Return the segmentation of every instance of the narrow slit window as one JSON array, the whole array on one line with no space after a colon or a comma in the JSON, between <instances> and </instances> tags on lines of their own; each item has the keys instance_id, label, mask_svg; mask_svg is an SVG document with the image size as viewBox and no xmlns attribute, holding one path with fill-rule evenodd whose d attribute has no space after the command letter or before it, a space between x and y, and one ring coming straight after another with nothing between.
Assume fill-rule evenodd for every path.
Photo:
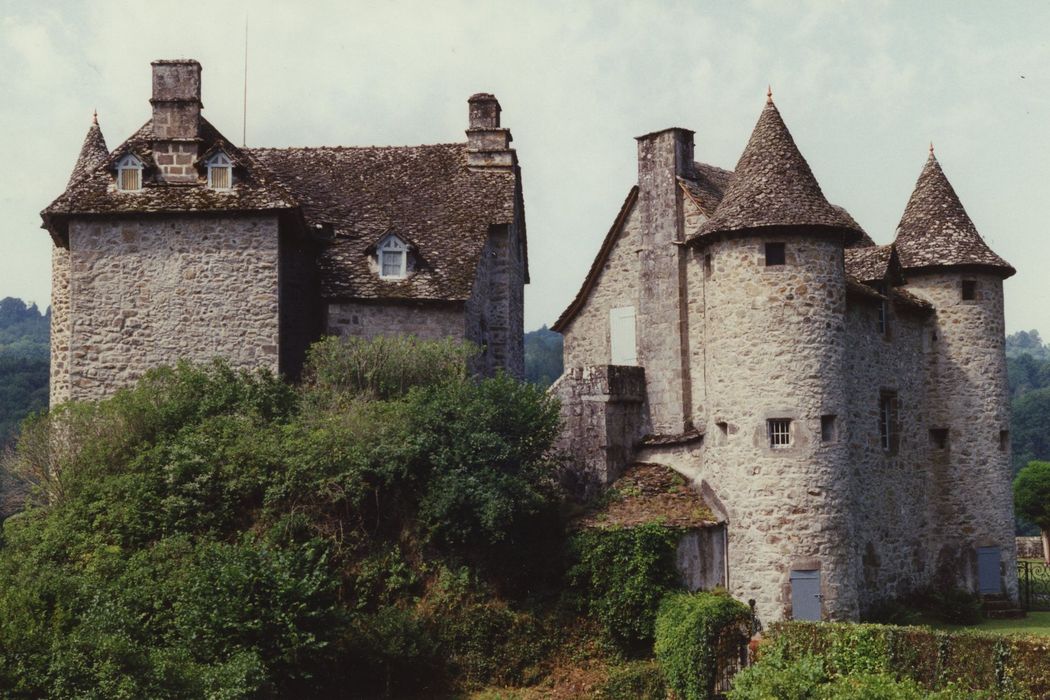
<instances>
[{"instance_id":1,"label":"narrow slit window","mask_svg":"<svg viewBox=\"0 0 1050 700\"><path fill-rule=\"evenodd\" d=\"M823 415L821 418L821 441L825 443L831 443L836 441L836 415Z\"/></svg>"},{"instance_id":2,"label":"narrow slit window","mask_svg":"<svg viewBox=\"0 0 1050 700\"><path fill-rule=\"evenodd\" d=\"M791 437L790 433L791 419L770 419L768 422L768 432L770 447L776 449L788 448L791 444Z\"/></svg>"},{"instance_id":3,"label":"narrow slit window","mask_svg":"<svg viewBox=\"0 0 1050 700\"><path fill-rule=\"evenodd\" d=\"M898 444L898 404L896 392L885 392L880 395L879 416L879 429L881 446L884 451L896 452Z\"/></svg>"},{"instance_id":4,"label":"narrow slit window","mask_svg":"<svg viewBox=\"0 0 1050 700\"><path fill-rule=\"evenodd\" d=\"M118 189L122 191L136 191L142 189L142 178L143 164L139 159L132 155L127 155L118 162L117 171L118 175L117 182Z\"/></svg>"},{"instance_id":5,"label":"narrow slit window","mask_svg":"<svg viewBox=\"0 0 1050 700\"><path fill-rule=\"evenodd\" d=\"M999 449L1004 452L1008 451L1010 448L1010 434L1008 430L1001 430L999 433Z\"/></svg>"},{"instance_id":6,"label":"narrow slit window","mask_svg":"<svg viewBox=\"0 0 1050 700\"><path fill-rule=\"evenodd\" d=\"M717 421L716 426L719 430L720 435L724 438L728 438L728 423L724 421Z\"/></svg>"},{"instance_id":7,"label":"narrow slit window","mask_svg":"<svg viewBox=\"0 0 1050 700\"><path fill-rule=\"evenodd\" d=\"M224 190L232 188L232 163L225 153L219 152L214 155L208 162L207 168L208 176L208 185L210 189Z\"/></svg>"},{"instance_id":8,"label":"narrow slit window","mask_svg":"<svg viewBox=\"0 0 1050 700\"><path fill-rule=\"evenodd\" d=\"M704 259L704 271L705 277L710 277L713 271L712 262L712 254L705 254Z\"/></svg>"},{"instance_id":9,"label":"narrow slit window","mask_svg":"<svg viewBox=\"0 0 1050 700\"><path fill-rule=\"evenodd\" d=\"M963 300L976 300L977 296L977 282L974 280L963 280L961 292Z\"/></svg>"},{"instance_id":10,"label":"narrow slit window","mask_svg":"<svg viewBox=\"0 0 1050 700\"><path fill-rule=\"evenodd\" d=\"M781 266L786 264L786 256L785 243L781 242L769 242L765 244L765 264L767 267L772 266Z\"/></svg>"},{"instance_id":11,"label":"narrow slit window","mask_svg":"<svg viewBox=\"0 0 1050 700\"><path fill-rule=\"evenodd\" d=\"M934 428L929 430L931 445L934 449L941 450L945 450L948 448L949 440L949 430L946 428Z\"/></svg>"}]
</instances>

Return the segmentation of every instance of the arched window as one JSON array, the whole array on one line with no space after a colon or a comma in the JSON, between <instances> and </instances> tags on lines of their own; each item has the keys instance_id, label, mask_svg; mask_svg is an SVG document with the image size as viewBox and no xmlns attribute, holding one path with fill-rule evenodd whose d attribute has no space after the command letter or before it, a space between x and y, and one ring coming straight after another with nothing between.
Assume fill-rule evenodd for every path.
<instances>
[{"instance_id":1,"label":"arched window","mask_svg":"<svg viewBox=\"0 0 1050 700\"><path fill-rule=\"evenodd\" d=\"M142 189L142 180L143 162L133 155L129 154L123 157L118 163L117 168L117 186L119 190L126 191L136 191Z\"/></svg>"},{"instance_id":2,"label":"arched window","mask_svg":"<svg viewBox=\"0 0 1050 700\"><path fill-rule=\"evenodd\" d=\"M407 245L397 235L389 235L381 241L377 249L379 268L381 278L392 279L402 278L406 276L407 264Z\"/></svg>"},{"instance_id":3,"label":"arched window","mask_svg":"<svg viewBox=\"0 0 1050 700\"><path fill-rule=\"evenodd\" d=\"M215 153L207 162L208 186L213 189L224 190L232 188L232 163L225 153L221 152Z\"/></svg>"}]
</instances>

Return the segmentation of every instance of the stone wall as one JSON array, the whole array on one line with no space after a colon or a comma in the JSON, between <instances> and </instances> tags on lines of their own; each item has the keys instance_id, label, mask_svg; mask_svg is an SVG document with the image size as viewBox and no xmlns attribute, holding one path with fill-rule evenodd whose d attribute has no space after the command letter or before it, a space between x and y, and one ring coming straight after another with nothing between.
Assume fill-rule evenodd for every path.
<instances>
[{"instance_id":1,"label":"stone wall","mask_svg":"<svg viewBox=\"0 0 1050 700\"><path fill-rule=\"evenodd\" d=\"M351 336L370 338L381 336L412 335L422 339L433 340L447 337L464 338L464 313L462 305L442 303L430 304L420 302L390 303L355 301L340 301L327 304L327 335Z\"/></svg>"},{"instance_id":2,"label":"stone wall","mask_svg":"<svg viewBox=\"0 0 1050 700\"><path fill-rule=\"evenodd\" d=\"M679 541L676 551L676 567L681 574L683 584L689 591L710 590L725 586L726 580L725 551L726 547L724 525L692 529L685 533Z\"/></svg>"},{"instance_id":3,"label":"stone wall","mask_svg":"<svg viewBox=\"0 0 1050 700\"><path fill-rule=\"evenodd\" d=\"M568 368L549 390L561 401L561 416L564 427L555 449L569 456L572 461L566 484L577 497L588 498L615 480L632 461L635 444L649 431L644 403L646 391L644 369L637 367L604 365Z\"/></svg>"},{"instance_id":4,"label":"stone wall","mask_svg":"<svg viewBox=\"0 0 1050 700\"><path fill-rule=\"evenodd\" d=\"M53 406L71 399L70 368L70 352L71 330L70 305L70 252L67 246L57 245L52 248L51 318L50 325L50 403Z\"/></svg>"},{"instance_id":5,"label":"stone wall","mask_svg":"<svg viewBox=\"0 0 1050 700\"><path fill-rule=\"evenodd\" d=\"M934 497L948 457L945 451L932 451L927 422L927 403L925 379L930 359L925 341L931 321L930 317L887 304L887 333L880 333L877 327L879 301L859 296L851 299L847 316L847 349L848 405L836 437L848 445L848 461L841 466L853 485L849 504L852 575L859 585L859 604L862 611L881 599L898 596L926 584L935 569L937 546L931 546L936 520ZM879 424L881 399L889 393L897 397L896 437L888 450L882 444Z\"/></svg>"},{"instance_id":6,"label":"stone wall","mask_svg":"<svg viewBox=\"0 0 1050 700\"><path fill-rule=\"evenodd\" d=\"M1015 537L1017 558L1020 559L1038 559L1042 560L1044 557L1044 550L1042 538L1039 536L1031 536L1027 537Z\"/></svg>"},{"instance_id":7,"label":"stone wall","mask_svg":"<svg viewBox=\"0 0 1050 700\"><path fill-rule=\"evenodd\" d=\"M940 542L937 565L939 581L972 587L976 580L976 546L999 546L1001 550L1004 589L1013 597L1017 594L1016 564L1009 441L1009 409L1004 342L1003 288L1001 278L989 273L927 272L909 274L907 289L933 303L938 312L929 336L931 362L927 378L927 421L930 426L948 429L949 458L935 473L931 487L938 516L935 533ZM963 279L977 282L977 299L962 300L961 289Z\"/></svg>"},{"instance_id":8,"label":"stone wall","mask_svg":"<svg viewBox=\"0 0 1050 700\"><path fill-rule=\"evenodd\" d=\"M821 416L846 416L846 290L841 241L796 233L788 236L757 235L711 242L699 252L711 256L712 273L704 281L703 307L689 310L696 323L706 322L705 358L708 410L704 444L704 476L728 511L730 592L741 600L756 599L759 618L769 621L790 615L790 570L820 569L825 617L848 620L858 614L857 586L853 570L849 511L851 491L847 470L847 442L840 440L821 442ZM791 445L783 448L771 448L766 425L769 419L790 419ZM767 267L764 258L765 242L785 242L787 265Z\"/></svg>"},{"instance_id":9,"label":"stone wall","mask_svg":"<svg viewBox=\"0 0 1050 700\"><path fill-rule=\"evenodd\" d=\"M639 290L638 251L641 244L640 221L636 205L627 215L618 239L611 249L602 272L583 306L565 330L563 356L565 368L607 364L611 361L609 334L609 311L614 308L629 306L637 307L639 303Z\"/></svg>"},{"instance_id":10,"label":"stone wall","mask_svg":"<svg viewBox=\"0 0 1050 700\"><path fill-rule=\"evenodd\" d=\"M524 261L518 226L493 226L481 256L471 294L465 306L465 337L485 350L477 360L475 371L489 377L502 369L512 376L520 378L524 377L524 298L523 294L524 276Z\"/></svg>"},{"instance_id":11,"label":"stone wall","mask_svg":"<svg viewBox=\"0 0 1050 700\"><path fill-rule=\"evenodd\" d=\"M183 358L200 362L222 355L236 367L278 369L278 223L275 216L199 216L97 220L72 219L69 225L70 364L67 379L56 366L54 385L69 386L70 399L98 399L134 382L148 369Z\"/></svg>"}]
</instances>

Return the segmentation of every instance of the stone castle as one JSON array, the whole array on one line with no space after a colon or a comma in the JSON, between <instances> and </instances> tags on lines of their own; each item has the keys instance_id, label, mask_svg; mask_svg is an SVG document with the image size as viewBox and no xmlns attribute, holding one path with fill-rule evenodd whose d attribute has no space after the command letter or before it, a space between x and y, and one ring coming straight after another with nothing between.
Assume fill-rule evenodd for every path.
<instances>
[{"instance_id":1,"label":"stone castle","mask_svg":"<svg viewBox=\"0 0 1050 700\"><path fill-rule=\"evenodd\" d=\"M201 65L192 59L152 63L152 118L113 151L108 150L96 118L89 130L65 191L41 213L53 241L51 402L102 397L134 381L150 367L184 358L200 361L223 355L236 367L265 367L292 377L299 375L308 345L325 334L371 337L391 333L410 333L424 338L461 337L483 348L472 369L483 375L502 369L517 377L523 375L523 285L529 281L520 169L508 129L500 127L500 104L490 93L470 96L467 142L409 147L244 148L235 146L201 115Z\"/></svg>"},{"instance_id":2,"label":"stone castle","mask_svg":"<svg viewBox=\"0 0 1050 700\"><path fill-rule=\"evenodd\" d=\"M890 245L877 246L843 208L828 203L770 96L734 172L695 162L693 132L675 127L637 138L638 177L602 245L579 292L553 327L564 334L565 373L554 386L568 427L562 445L575 456L577 485L585 493L617 483L623 473L637 485L641 467L672 469L688 477L715 518L704 526L706 544L684 554L740 599L755 599L760 618L852 619L881 599L928 585L961 586L982 593L1016 595L1002 284L1015 270L984 243L931 150Z\"/></svg>"}]
</instances>

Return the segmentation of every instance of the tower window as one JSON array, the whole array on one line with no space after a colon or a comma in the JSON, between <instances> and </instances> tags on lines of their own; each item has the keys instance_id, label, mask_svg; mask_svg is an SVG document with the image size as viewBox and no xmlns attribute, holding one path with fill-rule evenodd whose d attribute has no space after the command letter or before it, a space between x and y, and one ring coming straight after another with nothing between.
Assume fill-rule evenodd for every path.
<instances>
[{"instance_id":1,"label":"tower window","mask_svg":"<svg viewBox=\"0 0 1050 700\"><path fill-rule=\"evenodd\" d=\"M767 422L767 427L770 447L776 449L785 448L791 446L791 437L790 433L791 419L769 419Z\"/></svg>"},{"instance_id":2,"label":"tower window","mask_svg":"<svg viewBox=\"0 0 1050 700\"><path fill-rule=\"evenodd\" d=\"M879 417L879 430L882 449L888 452L896 452L899 440L898 431L898 401L896 392L887 391L880 394Z\"/></svg>"},{"instance_id":3,"label":"tower window","mask_svg":"<svg viewBox=\"0 0 1050 700\"><path fill-rule=\"evenodd\" d=\"M1009 450L1010 446L1010 434L1008 430L1001 430L999 433L999 449L1004 452Z\"/></svg>"},{"instance_id":4,"label":"tower window","mask_svg":"<svg viewBox=\"0 0 1050 700\"><path fill-rule=\"evenodd\" d=\"M823 415L821 418L821 441L825 443L831 443L836 441L836 415Z\"/></svg>"},{"instance_id":5,"label":"tower window","mask_svg":"<svg viewBox=\"0 0 1050 700\"><path fill-rule=\"evenodd\" d=\"M119 190L126 191L136 191L142 189L142 177L143 165L141 161L133 155L130 154L123 157L119 162L117 166L117 185Z\"/></svg>"},{"instance_id":6,"label":"tower window","mask_svg":"<svg viewBox=\"0 0 1050 700\"><path fill-rule=\"evenodd\" d=\"M711 277L713 270L712 258L712 254L709 253L704 256L703 266L705 277Z\"/></svg>"},{"instance_id":7,"label":"tower window","mask_svg":"<svg viewBox=\"0 0 1050 700\"><path fill-rule=\"evenodd\" d=\"M781 242L767 242L765 245L765 266L778 266L785 265L786 259L785 243Z\"/></svg>"},{"instance_id":8,"label":"tower window","mask_svg":"<svg viewBox=\"0 0 1050 700\"><path fill-rule=\"evenodd\" d=\"M931 446L938 450L944 450L948 448L949 440L949 430L946 428L934 428L929 430Z\"/></svg>"},{"instance_id":9,"label":"tower window","mask_svg":"<svg viewBox=\"0 0 1050 700\"><path fill-rule=\"evenodd\" d=\"M387 279L405 278L407 267L407 246L397 235L389 235L381 242L377 249L380 272L381 277Z\"/></svg>"},{"instance_id":10,"label":"tower window","mask_svg":"<svg viewBox=\"0 0 1050 700\"><path fill-rule=\"evenodd\" d=\"M208 187L213 189L224 190L232 188L232 163L225 153L218 152L208 160L207 167Z\"/></svg>"},{"instance_id":11,"label":"tower window","mask_svg":"<svg viewBox=\"0 0 1050 700\"><path fill-rule=\"evenodd\" d=\"M876 329L879 334L884 336L888 334L889 327L888 323L889 317L889 305L887 299L883 298L880 302L877 312ZM878 292L885 297L888 295L886 284L880 282L874 286Z\"/></svg>"},{"instance_id":12,"label":"tower window","mask_svg":"<svg viewBox=\"0 0 1050 700\"><path fill-rule=\"evenodd\" d=\"M977 282L974 280L963 280L961 284L961 295L963 300L976 300L977 296Z\"/></svg>"}]
</instances>

